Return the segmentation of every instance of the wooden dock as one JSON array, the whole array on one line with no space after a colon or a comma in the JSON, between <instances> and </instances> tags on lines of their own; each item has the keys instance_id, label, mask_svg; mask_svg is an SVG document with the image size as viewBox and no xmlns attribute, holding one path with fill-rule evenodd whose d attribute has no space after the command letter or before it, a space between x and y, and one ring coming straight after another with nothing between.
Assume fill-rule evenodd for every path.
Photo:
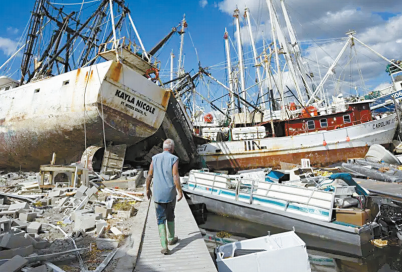
<instances>
[{"instance_id":1,"label":"wooden dock","mask_svg":"<svg viewBox=\"0 0 402 272\"><path fill-rule=\"evenodd\" d=\"M152 200L149 209L142 245L137 263L134 271L140 272L175 271L175 272L186 271L200 272L217 271L210 254L208 250L198 227L185 198L177 202L175 211L176 219L176 234L179 238L179 242L173 246L169 246L170 255L162 255L156 218L154 204Z\"/></svg>"}]
</instances>

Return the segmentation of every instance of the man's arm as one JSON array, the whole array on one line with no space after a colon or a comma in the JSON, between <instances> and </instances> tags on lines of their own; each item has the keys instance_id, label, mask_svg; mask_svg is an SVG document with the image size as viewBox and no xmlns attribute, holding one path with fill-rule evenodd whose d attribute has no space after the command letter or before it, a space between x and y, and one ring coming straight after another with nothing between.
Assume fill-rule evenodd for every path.
<instances>
[{"instance_id":1,"label":"man's arm","mask_svg":"<svg viewBox=\"0 0 402 272\"><path fill-rule=\"evenodd\" d=\"M179 172L178 168L179 162L177 161L173 166L172 172L173 174L174 183L178 192L178 197L177 201L180 201L182 199L183 195L182 188L181 188Z\"/></svg>"},{"instance_id":2,"label":"man's arm","mask_svg":"<svg viewBox=\"0 0 402 272\"><path fill-rule=\"evenodd\" d=\"M148 174L146 181L146 194L148 199L150 199L152 195L152 190L151 192L150 187L153 175L153 163L152 161L149 169Z\"/></svg>"}]
</instances>

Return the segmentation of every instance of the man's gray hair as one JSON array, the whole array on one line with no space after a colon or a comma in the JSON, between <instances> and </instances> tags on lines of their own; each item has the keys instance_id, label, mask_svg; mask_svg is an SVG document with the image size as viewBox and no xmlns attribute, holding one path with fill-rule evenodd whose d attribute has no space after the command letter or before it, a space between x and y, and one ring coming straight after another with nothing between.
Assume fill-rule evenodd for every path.
<instances>
[{"instance_id":1,"label":"man's gray hair","mask_svg":"<svg viewBox=\"0 0 402 272\"><path fill-rule=\"evenodd\" d=\"M166 139L163 144L163 149L166 150L164 149L172 150L174 147L174 141L171 139Z\"/></svg>"}]
</instances>

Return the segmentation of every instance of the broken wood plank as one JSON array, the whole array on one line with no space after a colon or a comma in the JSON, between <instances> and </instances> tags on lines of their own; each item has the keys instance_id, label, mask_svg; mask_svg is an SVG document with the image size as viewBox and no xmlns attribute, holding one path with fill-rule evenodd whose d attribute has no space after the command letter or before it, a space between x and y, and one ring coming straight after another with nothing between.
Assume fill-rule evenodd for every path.
<instances>
[{"instance_id":1,"label":"broken wood plank","mask_svg":"<svg viewBox=\"0 0 402 272\"><path fill-rule=\"evenodd\" d=\"M101 272L106 268L109 263L113 258L116 253L117 253L118 249L117 247L116 250L115 248L112 252L111 251L102 263L96 268L95 272Z\"/></svg>"}]
</instances>

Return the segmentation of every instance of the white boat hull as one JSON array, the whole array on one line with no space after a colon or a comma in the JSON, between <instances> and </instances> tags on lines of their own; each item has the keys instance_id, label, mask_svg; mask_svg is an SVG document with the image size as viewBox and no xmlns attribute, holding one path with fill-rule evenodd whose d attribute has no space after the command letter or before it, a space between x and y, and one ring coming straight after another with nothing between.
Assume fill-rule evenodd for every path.
<instances>
[{"instance_id":1,"label":"white boat hull","mask_svg":"<svg viewBox=\"0 0 402 272\"><path fill-rule=\"evenodd\" d=\"M209 143L198 146L198 151L209 168L214 170L223 169L233 169L237 170L270 167L280 167L280 162L299 164L302 158L310 159L312 166L325 166L338 162L345 161L350 158L364 157L369 147L374 144L386 145L391 143L396 131L397 123L396 115L393 114L388 117L349 127L328 131L321 131L293 136L250 140L232 141Z\"/></svg>"},{"instance_id":2,"label":"white boat hull","mask_svg":"<svg viewBox=\"0 0 402 272\"><path fill-rule=\"evenodd\" d=\"M103 145L104 141L120 144L132 145L154 134L160 127L164 119L169 101L170 93L153 83L123 64L113 61L109 61L31 83L0 93L0 168L36 169L42 164L49 163L52 153L56 152L58 159L57 163L67 163L78 161L86 147L96 144Z\"/></svg>"}]
</instances>

